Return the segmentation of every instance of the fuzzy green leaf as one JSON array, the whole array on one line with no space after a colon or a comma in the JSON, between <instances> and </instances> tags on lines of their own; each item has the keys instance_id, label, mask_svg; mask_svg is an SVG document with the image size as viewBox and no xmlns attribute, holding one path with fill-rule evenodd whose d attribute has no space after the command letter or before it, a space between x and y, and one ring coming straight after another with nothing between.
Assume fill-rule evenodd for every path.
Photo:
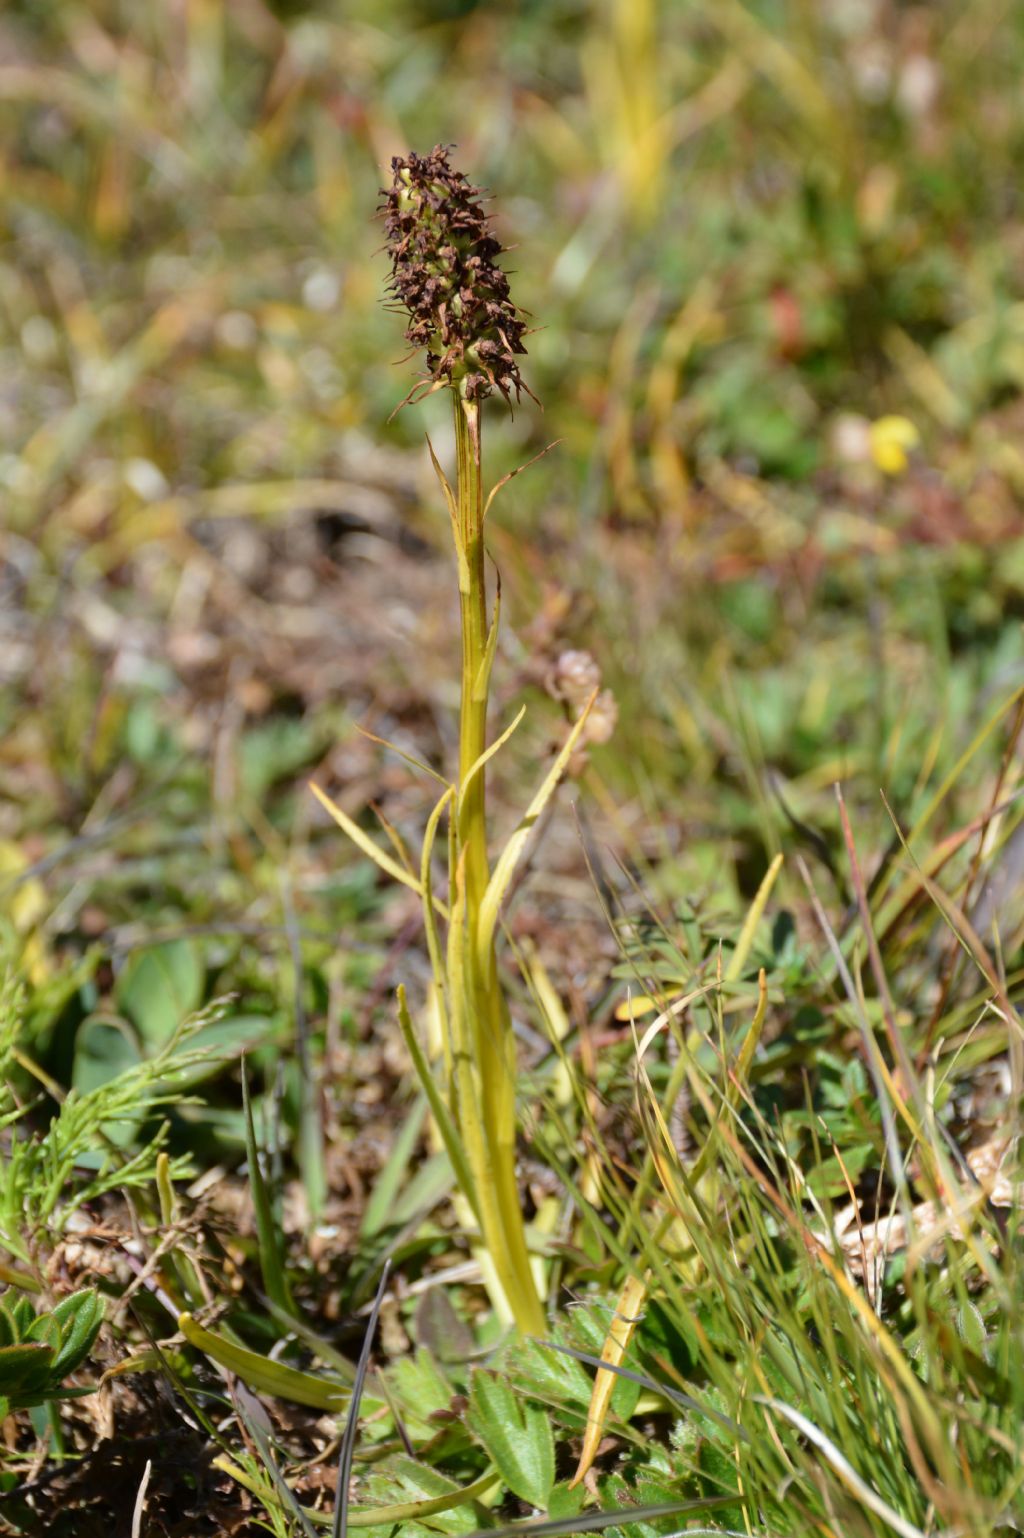
<instances>
[{"instance_id":1,"label":"fuzzy green leaf","mask_svg":"<svg viewBox=\"0 0 1024 1538\"><path fill-rule=\"evenodd\" d=\"M392 1366L389 1372L389 1379L407 1431L414 1441L425 1441L436 1435L439 1428L438 1423L430 1420L431 1415L448 1409L455 1391L430 1352L421 1347L414 1355L401 1357Z\"/></svg>"},{"instance_id":2,"label":"fuzzy green leaf","mask_svg":"<svg viewBox=\"0 0 1024 1538\"><path fill-rule=\"evenodd\" d=\"M37 1317L25 1336L26 1342L41 1343L45 1345L56 1355L61 1345L61 1330L59 1324L52 1314L42 1314Z\"/></svg>"},{"instance_id":3,"label":"fuzzy green leaf","mask_svg":"<svg viewBox=\"0 0 1024 1538\"><path fill-rule=\"evenodd\" d=\"M0 1301L0 1348L8 1347L17 1343L20 1338L13 1316L7 1307L5 1301Z\"/></svg>"},{"instance_id":4,"label":"fuzzy green leaf","mask_svg":"<svg viewBox=\"0 0 1024 1538\"><path fill-rule=\"evenodd\" d=\"M487 1370L479 1369L473 1374L467 1425L494 1463L511 1491L536 1508L545 1509L555 1478L554 1441L547 1411L515 1394L505 1379Z\"/></svg>"},{"instance_id":5,"label":"fuzzy green leaf","mask_svg":"<svg viewBox=\"0 0 1024 1538\"><path fill-rule=\"evenodd\" d=\"M51 1345L40 1342L25 1342L0 1348L0 1391L14 1403L26 1406L42 1402L46 1395L46 1389L50 1381L54 1354Z\"/></svg>"},{"instance_id":6,"label":"fuzzy green leaf","mask_svg":"<svg viewBox=\"0 0 1024 1538\"><path fill-rule=\"evenodd\" d=\"M60 1326L62 1343L54 1363L54 1373L62 1378L75 1371L86 1357L95 1340L102 1322L103 1314L102 1304L97 1294L89 1290L82 1290L65 1299L55 1308L53 1316Z\"/></svg>"}]
</instances>

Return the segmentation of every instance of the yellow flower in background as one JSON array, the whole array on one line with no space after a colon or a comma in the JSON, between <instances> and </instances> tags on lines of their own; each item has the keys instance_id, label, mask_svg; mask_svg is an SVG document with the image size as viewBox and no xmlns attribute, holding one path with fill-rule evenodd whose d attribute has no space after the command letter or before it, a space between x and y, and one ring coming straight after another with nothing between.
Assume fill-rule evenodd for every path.
<instances>
[{"instance_id":1,"label":"yellow flower in background","mask_svg":"<svg viewBox=\"0 0 1024 1538\"><path fill-rule=\"evenodd\" d=\"M915 425L908 418L897 415L887 415L871 423L869 427L870 454L873 462L884 474L895 477L904 474L908 467L910 455L920 442L920 435Z\"/></svg>"},{"instance_id":2,"label":"yellow flower in background","mask_svg":"<svg viewBox=\"0 0 1024 1538\"><path fill-rule=\"evenodd\" d=\"M48 961L43 941L38 927L47 910L46 890L37 878L24 876L29 867L28 858L14 841L0 840L0 886L4 891L6 913L15 934L22 943L19 961L27 980L36 985L41 985L49 975Z\"/></svg>"}]
</instances>

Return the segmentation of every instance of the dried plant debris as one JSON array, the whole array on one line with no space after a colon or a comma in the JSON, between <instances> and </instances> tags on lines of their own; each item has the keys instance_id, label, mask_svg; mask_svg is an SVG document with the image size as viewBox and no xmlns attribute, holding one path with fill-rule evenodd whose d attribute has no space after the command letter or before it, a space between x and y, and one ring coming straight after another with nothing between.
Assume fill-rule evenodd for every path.
<instances>
[{"instance_id":1,"label":"dried plant debris","mask_svg":"<svg viewBox=\"0 0 1024 1538\"><path fill-rule=\"evenodd\" d=\"M201 1434L186 1427L149 1431L143 1423L133 1428L121 1426L117 1437L99 1440L78 1458L49 1464L36 1479L27 1479L0 1497L0 1532L47 1535L51 1538L108 1538L112 1531L127 1534L148 1467L149 1475L144 1494L144 1532L151 1538L199 1538L203 1534L252 1538L261 1531L258 1514L246 1492L212 1464L215 1450Z\"/></svg>"},{"instance_id":2,"label":"dried plant debris","mask_svg":"<svg viewBox=\"0 0 1024 1538\"><path fill-rule=\"evenodd\" d=\"M909 1216L894 1210L865 1223L860 1204L851 1204L836 1215L832 1229L853 1275L862 1280L870 1295L876 1298L881 1288L886 1268L892 1258L912 1246L916 1258L934 1258L941 1253L941 1241L945 1235L956 1236L978 1206L986 1203L1001 1210L1012 1208L1020 1186L1012 1171L1014 1140L1001 1134L967 1152L965 1160L977 1184L972 1191L969 1187L962 1202L949 1201L941 1207L931 1200L915 1203Z\"/></svg>"}]
</instances>

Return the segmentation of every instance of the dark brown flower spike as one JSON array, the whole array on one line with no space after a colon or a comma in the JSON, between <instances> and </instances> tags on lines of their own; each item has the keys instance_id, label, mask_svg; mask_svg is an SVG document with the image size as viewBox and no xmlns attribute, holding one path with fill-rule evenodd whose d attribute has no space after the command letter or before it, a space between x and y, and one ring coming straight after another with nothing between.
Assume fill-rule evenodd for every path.
<instances>
[{"instance_id":1,"label":"dark brown flower spike","mask_svg":"<svg viewBox=\"0 0 1024 1538\"><path fill-rule=\"evenodd\" d=\"M392 159L392 187L383 190L385 231L393 269L389 289L410 318L405 336L415 349L424 348L433 388L450 383L466 401L482 400L496 389L508 400L525 390L517 359L526 352L522 339L527 327L510 297L508 278L496 261L504 249L491 231L490 219L482 207L483 193L450 164L448 148L437 146L429 155Z\"/></svg>"}]
</instances>

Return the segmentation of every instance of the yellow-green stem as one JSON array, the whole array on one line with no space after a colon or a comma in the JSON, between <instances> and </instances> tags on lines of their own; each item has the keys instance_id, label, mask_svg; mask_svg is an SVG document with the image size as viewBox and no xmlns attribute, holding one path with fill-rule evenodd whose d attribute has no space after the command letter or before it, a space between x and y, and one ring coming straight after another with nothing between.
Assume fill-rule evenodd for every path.
<instances>
[{"instance_id":1,"label":"yellow-green stem","mask_svg":"<svg viewBox=\"0 0 1024 1538\"><path fill-rule=\"evenodd\" d=\"M453 390L457 467L456 495L458 531L465 559L460 565L462 664L459 783L467 788L458 813L463 835L461 854L465 946L459 970L462 998L452 1005L453 1057L458 1059L453 1090L457 1120L475 1184L483 1238L518 1329L524 1333L543 1334L544 1316L530 1262L516 1176L516 1055L512 1029L492 950L483 964L478 960L477 935L480 907L489 880L485 773L468 774L486 747L487 703L486 658L488 634L479 404L464 400Z\"/></svg>"},{"instance_id":2,"label":"yellow-green stem","mask_svg":"<svg viewBox=\"0 0 1024 1538\"><path fill-rule=\"evenodd\" d=\"M461 694L459 782L465 784L470 769L486 748L487 693L477 687L478 674L485 654L488 633L479 404L464 401L453 392L457 462L457 501L459 530L465 556L465 585L460 593L462 644L462 690ZM467 910L476 913L488 880L485 791L485 775L481 772L468 787L461 813L466 830L465 845Z\"/></svg>"}]
</instances>

